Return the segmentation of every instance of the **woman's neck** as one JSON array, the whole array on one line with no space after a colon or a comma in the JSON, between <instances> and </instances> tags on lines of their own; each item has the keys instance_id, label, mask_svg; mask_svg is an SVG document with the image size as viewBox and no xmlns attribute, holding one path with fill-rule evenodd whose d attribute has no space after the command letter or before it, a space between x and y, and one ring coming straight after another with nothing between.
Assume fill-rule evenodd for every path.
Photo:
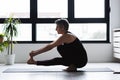
<instances>
[{"instance_id":1,"label":"woman's neck","mask_svg":"<svg viewBox=\"0 0 120 80\"><path fill-rule=\"evenodd\" d=\"M62 33L63 35L68 33L70 31L65 31Z\"/></svg>"}]
</instances>

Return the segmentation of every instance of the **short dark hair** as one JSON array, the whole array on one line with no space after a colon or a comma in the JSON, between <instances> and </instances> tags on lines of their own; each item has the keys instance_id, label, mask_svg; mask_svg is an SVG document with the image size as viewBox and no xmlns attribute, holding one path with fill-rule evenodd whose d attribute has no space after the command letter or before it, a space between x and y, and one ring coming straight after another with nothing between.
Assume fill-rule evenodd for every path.
<instances>
[{"instance_id":1,"label":"short dark hair","mask_svg":"<svg viewBox=\"0 0 120 80\"><path fill-rule=\"evenodd\" d=\"M68 30L69 26L69 23L67 19L58 19L54 22L59 25L63 25L65 30Z\"/></svg>"}]
</instances>

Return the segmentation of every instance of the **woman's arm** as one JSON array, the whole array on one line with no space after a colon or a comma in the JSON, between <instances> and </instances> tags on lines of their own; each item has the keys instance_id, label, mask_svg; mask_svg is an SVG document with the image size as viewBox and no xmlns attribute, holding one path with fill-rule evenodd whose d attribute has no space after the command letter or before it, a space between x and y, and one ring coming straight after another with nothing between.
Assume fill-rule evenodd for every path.
<instances>
[{"instance_id":1,"label":"woman's arm","mask_svg":"<svg viewBox=\"0 0 120 80\"><path fill-rule=\"evenodd\" d=\"M57 39L57 40L52 42L44 47L39 49L35 51L32 51L30 54L31 57L35 56L42 53L50 50L59 45L60 45L65 42L65 36L63 35L61 36Z\"/></svg>"}]
</instances>

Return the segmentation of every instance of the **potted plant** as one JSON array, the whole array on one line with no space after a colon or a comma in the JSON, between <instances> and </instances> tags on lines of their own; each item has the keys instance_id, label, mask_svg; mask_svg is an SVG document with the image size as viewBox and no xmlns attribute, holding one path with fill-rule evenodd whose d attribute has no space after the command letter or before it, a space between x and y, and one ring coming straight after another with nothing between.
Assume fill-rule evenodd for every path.
<instances>
[{"instance_id":1,"label":"potted plant","mask_svg":"<svg viewBox=\"0 0 120 80\"><path fill-rule=\"evenodd\" d=\"M4 29L3 32L4 30L4 35L6 38L5 44L6 42L7 44L7 55L4 57L6 57L5 60L5 64L14 64L15 56L15 54L13 52L13 45L15 41L13 41L13 37L16 37L18 33L17 28L18 24L20 23L20 19L16 18L14 18L11 16L10 18L6 19L5 20L4 24L3 25Z\"/></svg>"}]
</instances>

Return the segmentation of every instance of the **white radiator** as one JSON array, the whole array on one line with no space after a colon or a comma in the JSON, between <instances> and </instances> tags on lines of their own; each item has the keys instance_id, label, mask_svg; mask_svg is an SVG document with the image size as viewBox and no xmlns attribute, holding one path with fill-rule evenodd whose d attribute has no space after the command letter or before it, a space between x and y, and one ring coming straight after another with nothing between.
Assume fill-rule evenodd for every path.
<instances>
[{"instance_id":1,"label":"white radiator","mask_svg":"<svg viewBox=\"0 0 120 80\"><path fill-rule=\"evenodd\" d=\"M118 29L114 29L113 32L113 50L114 56L115 58L119 58L120 60L120 28L116 28Z\"/></svg>"}]
</instances>

